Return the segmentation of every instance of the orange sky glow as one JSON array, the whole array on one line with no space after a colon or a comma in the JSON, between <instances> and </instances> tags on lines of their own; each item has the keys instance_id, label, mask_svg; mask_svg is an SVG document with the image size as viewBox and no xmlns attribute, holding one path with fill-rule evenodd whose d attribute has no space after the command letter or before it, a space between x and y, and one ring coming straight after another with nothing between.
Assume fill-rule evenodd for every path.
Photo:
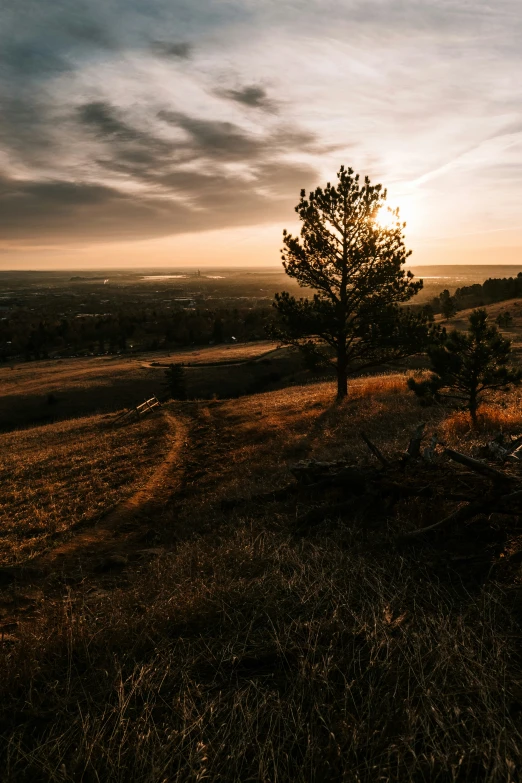
<instances>
[{"instance_id":1,"label":"orange sky glow","mask_svg":"<svg viewBox=\"0 0 522 783\"><path fill-rule=\"evenodd\" d=\"M389 206L399 207L413 264L522 264L522 84L519 78L522 47L522 7L517 0L466 3L461 0L435 0L431 3L337 0L274 3L269 0L194 3L189 0L155 0L139 5L122 0L76 4L59 0L9 0L0 10L0 269L76 269L130 267L279 266L282 229L298 232L294 209L301 189L326 184L343 164L387 187Z\"/></svg>"}]
</instances>

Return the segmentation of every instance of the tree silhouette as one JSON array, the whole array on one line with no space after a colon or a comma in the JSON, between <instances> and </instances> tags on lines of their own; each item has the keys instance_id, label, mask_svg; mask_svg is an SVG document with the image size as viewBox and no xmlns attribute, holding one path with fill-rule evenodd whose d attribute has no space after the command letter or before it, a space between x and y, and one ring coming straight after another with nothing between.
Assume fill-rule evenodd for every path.
<instances>
[{"instance_id":1,"label":"tree silhouette","mask_svg":"<svg viewBox=\"0 0 522 783\"><path fill-rule=\"evenodd\" d=\"M186 400L187 396L186 387L185 370L182 364L176 363L171 363L165 371L165 389L169 398L177 400Z\"/></svg>"},{"instance_id":2,"label":"tree silhouette","mask_svg":"<svg viewBox=\"0 0 522 783\"><path fill-rule=\"evenodd\" d=\"M327 184L325 189L319 187L306 198L304 189L296 209L302 224L299 238L284 231L282 257L284 269L289 276L296 279L301 286L315 291L312 299L302 298L298 300L287 292L276 294L274 304L279 316L274 332L284 343L296 345L321 355L323 361L334 365L337 373L337 397L342 400L348 393L348 376L363 369L419 352L427 337L427 315L400 308L398 304L410 300L422 287L422 281L412 282L413 275L402 268L410 253L405 249L403 234L405 223L400 223L398 210L390 210L392 222L388 227L379 224L378 215L384 204L387 194L380 184L372 186L367 176L362 184L351 168L341 168L337 175L337 185Z\"/></svg>"},{"instance_id":3,"label":"tree silhouette","mask_svg":"<svg viewBox=\"0 0 522 783\"><path fill-rule=\"evenodd\" d=\"M501 328L507 328L513 324L513 317L509 311L503 311L496 316L495 323Z\"/></svg>"},{"instance_id":4,"label":"tree silhouette","mask_svg":"<svg viewBox=\"0 0 522 783\"><path fill-rule=\"evenodd\" d=\"M451 296L448 290L446 288L439 296L440 305L443 316L447 319L452 317L458 312L458 308L456 298Z\"/></svg>"},{"instance_id":5,"label":"tree silhouette","mask_svg":"<svg viewBox=\"0 0 522 783\"><path fill-rule=\"evenodd\" d=\"M473 423L477 424L477 410L482 392L487 390L500 389L507 390L511 384L518 384L522 379L522 371L509 366L511 350L511 341L503 336L494 325L488 323L488 316L485 309L477 309L470 314L467 334L454 330L427 349L433 370L429 379L417 381L410 377L408 387L423 399L439 399L445 396L463 400L471 415Z\"/></svg>"}]
</instances>

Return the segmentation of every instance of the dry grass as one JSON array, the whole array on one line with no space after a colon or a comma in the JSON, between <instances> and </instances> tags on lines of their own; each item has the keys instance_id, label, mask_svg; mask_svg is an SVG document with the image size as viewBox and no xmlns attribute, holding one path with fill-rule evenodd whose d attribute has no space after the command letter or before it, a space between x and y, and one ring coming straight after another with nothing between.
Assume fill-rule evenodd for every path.
<instances>
[{"instance_id":1,"label":"dry grass","mask_svg":"<svg viewBox=\"0 0 522 783\"><path fill-rule=\"evenodd\" d=\"M343 534L298 543L282 531L266 531L244 516L234 530L211 541L193 540L162 561L128 593L119 591L106 598L87 594L73 603L68 599L38 627L31 629L3 661L6 682L24 682L3 694L3 775L9 783L110 780L115 783L207 780L237 783L248 780L305 783L312 781L515 781L522 747L519 719L519 687L511 675L517 647L501 591L486 589L473 596L440 583L429 568L397 553L369 551L358 535Z\"/></svg>"},{"instance_id":2,"label":"dry grass","mask_svg":"<svg viewBox=\"0 0 522 783\"><path fill-rule=\"evenodd\" d=\"M95 359L75 359L56 362L32 362L10 368L5 366L0 369L0 432L25 426L33 426L50 422L117 410L132 406L161 391L164 375L162 368L148 368L129 358L117 357L102 357ZM54 404L49 404L48 395L53 395Z\"/></svg>"},{"instance_id":3,"label":"dry grass","mask_svg":"<svg viewBox=\"0 0 522 783\"><path fill-rule=\"evenodd\" d=\"M78 419L16 432L0 435L1 458L0 463L0 562L22 562L34 556L80 524L92 521L132 492L135 481L150 471L164 445L164 430L161 418L150 417L137 424L110 430L105 419L98 417Z\"/></svg>"},{"instance_id":4,"label":"dry grass","mask_svg":"<svg viewBox=\"0 0 522 783\"><path fill-rule=\"evenodd\" d=\"M387 396L397 394L404 394L406 388L407 376L403 374L388 374L390 375L371 376L352 382L350 391L353 398L360 399L366 397L374 397Z\"/></svg>"},{"instance_id":5,"label":"dry grass","mask_svg":"<svg viewBox=\"0 0 522 783\"><path fill-rule=\"evenodd\" d=\"M519 435L522 431L522 390L514 390L507 397L501 394L492 395L489 401L481 404L477 412L477 428L473 428L470 416L467 411L449 411L441 426L442 437L456 441L465 437L467 441L479 440L488 435L497 434L501 431L507 434Z\"/></svg>"},{"instance_id":6,"label":"dry grass","mask_svg":"<svg viewBox=\"0 0 522 783\"><path fill-rule=\"evenodd\" d=\"M192 781L287 783L371 783L375 781L515 783L520 777L522 742L522 674L519 650L521 602L493 583L469 582L433 548L398 550L387 526L371 533L361 519L319 528L303 538L292 534L296 507L248 501L249 494L288 482L288 463L305 456L332 457L345 453L358 460L371 459L358 434L364 428L385 452L401 450L419 419L427 422L429 431L446 428L452 443L466 442L467 434L448 424L448 410L420 407L412 393L399 393L404 377L354 381L354 395L341 405L334 404L332 383L300 387L229 401L185 406L195 415L183 496L164 516L166 554L105 593L86 587L45 608L37 622L23 629L16 643L0 645L3 678L0 759L6 783L110 783ZM220 510L220 499L247 498L233 513Z\"/></svg>"},{"instance_id":7,"label":"dry grass","mask_svg":"<svg viewBox=\"0 0 522 783\"><path fill-rule=\"evenodd\" d=\"M143 355L147 360L158 361L162 363L170 363L177 362L195 364L200 364L217 362L244 361L255 358L278 348L278 343L273 341L255 341L257 342L204 347L193 349L182 349Z\"/></svg>"},{"instance_id":8,"label":"dry grass","mask_svg":"<svg viewBox=\"0 0 522 783\"><path fill-rule=\"evenodd\" d=\"M209 347L196 350L150 353L133 356L125 355L32 362L0 367L0 431L111 411L132 406L155 394L161 397L164 392L164 377L165 365L172 362L185 362L195 365L187 369L187 382L189 395L202 398L211 397L217 393L221 397L245 393L258 375L262 379L275 370L284 375L288 361L288 350L275 351L276 343L264 341L257 343ZM263 364L248 366L237 365L225 370L218 366L205 367L205 363L234 362L255 359L270 351L274 351L267 359L273 366ZM50 394L55 400L53 405L47 401Z\"/></svg>"}]
</instances>

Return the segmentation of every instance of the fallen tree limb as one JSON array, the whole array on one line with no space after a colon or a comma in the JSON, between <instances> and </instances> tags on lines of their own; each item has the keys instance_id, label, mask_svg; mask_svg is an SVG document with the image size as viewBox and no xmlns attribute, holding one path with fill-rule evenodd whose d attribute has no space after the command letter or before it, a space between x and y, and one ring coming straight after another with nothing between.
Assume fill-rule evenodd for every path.
<instances>
[{"instance_id":1,"label":"fallen tree limb","mask_svg":"<svg viewBox=\"0 0 522 783\"><path fill-rule=\"evenodd\" d=\"M364 432L360 432L361 437L372 453L381 463L385 468L389 467L390 463L383 455L379 449L370 440Z\"/></svg>"},{"instance_id":2,"label":"fallen tree limb","mask_svg":"<svg viewBox=\"0 0 522 783\"><path fill-rule=\"evenodd\" d=\"M522 446L522 436L521 436L517 438L510 444L510 446L507 450L506 457L510 456L511 455L521 446Z\"/></svg>"},{"instance_id":3,"label":"fallen tree limb","mask_svg":"<svg viewBox=\"0 0 522 783\"><path fill-rule=\"evenodd\" d=\"M513 482L514 478L507 474L480 461L449 448L446 448L444 452L450 459L463 465L475 472L486 476L498 482Z\"/></svg>"},{"instance_id":4,"label":"fallen tree limb","mask_svg":"<svg viewBox=\"0 0 522 783\"><path fill-rule=\"evenodd\" d=\"M442 528L448 525L465 521L488 509L486 509L483 502L476 501L466 506L462 506L448 516L431 525L412 531L401 534L397 540L408 540Z\"/></svg>"}]
</instances>

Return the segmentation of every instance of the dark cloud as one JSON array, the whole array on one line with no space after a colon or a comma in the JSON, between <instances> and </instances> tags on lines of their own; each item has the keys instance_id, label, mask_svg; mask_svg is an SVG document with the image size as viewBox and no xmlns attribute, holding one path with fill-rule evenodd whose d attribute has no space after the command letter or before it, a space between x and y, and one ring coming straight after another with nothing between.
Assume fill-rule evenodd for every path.
<instances>
[{"instance_id":1,"label":"dark cloud","mask_svg":"<svg viewBox=\"0 0 522 783\"><path fill-rule=\"evenodd\" d=\"M22 92L18 95L12 95L0 96L2 109L0 113L0 147L7 151L27 165L38 165L41 161L45 161L54 151L54 136L55 128L49 108L40 96L34 96Z\"/></svg>"},{"instance_id":2,"label":"dark cloud","mask_svg":"<svg viewBox=\"0 0 522 783\"><path fill-rule=\"evenodd\" d=\"M129 176L153 177L156 165L163 166L174 151L174 144L159 138L150 132L139 129L119 116L118 111L109 103L98 101L81 105L76 112L79 123L88 130L93 132L96 138L108 144L110 150L107 157L103 156L98 161L104 168L113 170Z\"/></svg>"},{"instance_id":3,"label":"dark cloud","mask_svg":"<svg viewBox=\"0 0 522 783\"><path fill-rule=\"evenodd\" d=\"M261 135L250 134L236 124L215 120L206 120L178 112L163 110L158 115L160 119L185 131L189 138L187 142L179 144L178 148L190 153L192 157L198 157L222 161L240 161L253 162L267 155L274 155L286 152L310 151L318 141L313 134L297 128L280 128L272 132Z\"/></svg>"},{"instance_id":4,"label":"dark cloud","mask_svg":"<svg viewBox=\"0 0 522 783\"><path fill-rule=\"evenodd\" d=\"M175 42L155 41L152 46L153 51L158 55L162 57L186 60L190 58L193 50L193 47L191 43L184 41Z\"/></svg>"},{"instance_id":5,"label":"dark cloud","mask_svg":"<svg viewBox=\"0 0 522 783\"><path fill-rule=\"evenodd\" d=\"M237 90L232 89L220 91L221 95L244 105L255 108L271 111L275 111L275 104L268 97L265 89L259 85L249 85Z\"/></svg>"},{"instance_id":6,"label":"dark cloud","mask_svg":"<svg viewBox=\"0 0 522 783\"><path fill-rule=\"evenodd\" d=\"M98 136L108 139L114 139L122 141L138 141L142 139L142 134L118 117L116 111L110 104L100 101L95 101L80 106L77 110L79 121L86 126L94 131Z\"/></svg>"},{"instance_id":7,"label":"dark cloud","mask_svg":"<svg viewBox=\"0 0 522 783\"><path fill-rule=\"evenodd\" d=\"M227 122L200 119L179 112L169 111L161 111L158 115L160 119L185 131L190 136L190 143L184 147L190 147L195 154L221 159L235 160L255 157L264 146L263 142L246 133L236 125Z\"/></svg>"},{"instance_id":8,"label":"dark cloud","mask_svg":"<svg viewBox=\"0 0 522 783\"><path fill-rule=\"evenodd\" d=\"M315 182L316 172L306 165L285 163L279 166L261 165L247 178L216 171L207 173L177 170L156 180L172 195L166 197L151 193L125 193L112 187L84 182L54 181L26 181L0 178L0 236L5 240L30 242L53 241L99 241L126 238L145 239L205 230L265 223L281 219L282 215L291 215L300 187L309 187Z\"/></svg>"},{"instance_id":9,"label":"dark cloud","mask_svg":"<svg viewBox=\"0 0 522 783\"><path fill-rule=\"evenodd\" d=\"M21 77L36 76L42 78L49 74L71 70L72 66L65 56L57 53L49 42L41 40L29 40L20 42L10 41L2 46L0 60L4 69L12 74Z\"/></svg>"}]
</instances>

